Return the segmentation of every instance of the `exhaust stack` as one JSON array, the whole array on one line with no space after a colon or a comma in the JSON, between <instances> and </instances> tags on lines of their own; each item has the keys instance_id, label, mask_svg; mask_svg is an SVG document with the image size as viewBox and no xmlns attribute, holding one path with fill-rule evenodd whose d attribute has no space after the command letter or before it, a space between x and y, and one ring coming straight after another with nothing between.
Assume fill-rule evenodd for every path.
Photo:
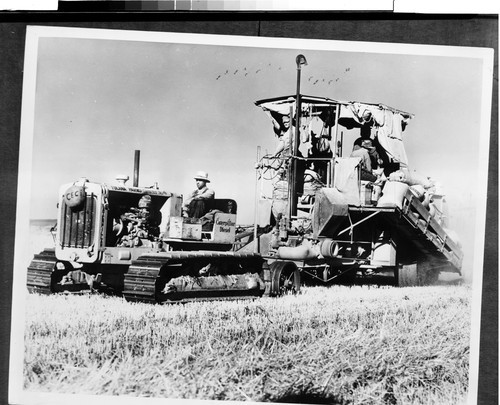
<instances>
[{"instance_id":1,"label":"exhaust stack","mask_svg":"<svg viewBox=\"0 0 500 405\"><path fill-rule=\"evenodd\" d=\"M140 150L135 150L134 165L134 170L133 185L134 187L138 187L139 181L139 176L140 156Z\"/></svg>"}]
</instances>

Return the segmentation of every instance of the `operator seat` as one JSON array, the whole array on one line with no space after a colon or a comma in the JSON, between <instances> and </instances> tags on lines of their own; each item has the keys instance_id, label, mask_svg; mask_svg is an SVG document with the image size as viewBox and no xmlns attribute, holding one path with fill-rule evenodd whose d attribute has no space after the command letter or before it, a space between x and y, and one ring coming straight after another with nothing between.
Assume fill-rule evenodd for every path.
<instances>
[{"instance_id":1,"label":"operator seat","mask_svg":"<svg viewBox=\"0 0 500 405\"><path fill-rule=\"evenodd\" d=\"M230 199L212 199L210 200L206 200L206 204L205 206L208 210L206 214L201 217L202 227L202 231L211 231L213 227L216 213L236 214L237 209L237 205L235 200Z\"/></svg>"},{"instance_id":2,"label":"operator seat","mask_svg":"<svg viewBox=\"0 0 500 405\"><path fill-rule=\"evenodd\" d=\"M214 210L220 211L224 213L229 213L236 214L237 210L237 202L231 199L209 199L211 200L206 200L206 204L207 212Z\"/></svg>"}]
</instances>

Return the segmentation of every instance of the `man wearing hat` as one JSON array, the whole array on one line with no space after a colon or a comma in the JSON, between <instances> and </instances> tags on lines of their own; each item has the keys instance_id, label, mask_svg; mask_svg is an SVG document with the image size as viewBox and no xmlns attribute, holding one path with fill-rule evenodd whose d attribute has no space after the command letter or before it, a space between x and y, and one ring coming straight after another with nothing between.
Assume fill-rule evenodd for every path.
<instances>
[{"instance_id":1,"label":"man wearing hat","mask_svg":"<svg viewBox=\"0 0 500 405\"><path fill-rule=\"evenodd\" d=\"M200 218L206 213L205 202L207 200L215 198L215 192L208 188L206 184L210 182L208 177L208 173L202 171L198 171L194 177L196 184L197 189L190 193L185 200L184 205L184 215L193 218Z\"/></svg>"},{"instance_id":2,"label":"man wearing hat","mask_svg":"<svg viewBox=\"0 0 500 405\"><path fill-rule=\"evenodd\" d=\"M372 143L371 139L358 138L354 144L353 150L350 157L357 157L361 158L361 180L365 180L373 182L378 178L372 173L372 162L370 154L375 152L375 148Z\"/></svg>"},{"instance_id":3,"label":"man wearing hat","mask_svg":"<svg viewBox=\"0 0 500 405\"><path fill-rule=\"evenodd\" d=\"M371 163L371 169L374 170L378 169L382 163L382 160L381 160L376 148L371 139L366 139L362 141L362 145L368 152L370 157Z\"/></svg>"}]
</instances>

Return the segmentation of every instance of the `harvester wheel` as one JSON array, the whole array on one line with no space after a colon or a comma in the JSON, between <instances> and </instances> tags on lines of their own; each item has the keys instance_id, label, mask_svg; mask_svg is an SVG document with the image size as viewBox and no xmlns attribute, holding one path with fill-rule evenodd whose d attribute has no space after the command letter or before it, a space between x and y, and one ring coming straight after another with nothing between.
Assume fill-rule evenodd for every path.
<instances>
[{"instance_id":1,"label":"harvester wheel","mask_svg":"<svg viewBox=\"0 0 500 405\"><path fill-rule=\"evenodd\" d=\"M425 262L418 262L417 264L419 281L419 285L426 286L435 285L439 278L439 272L440 274L439 268L435 268L431 263Z\"/></svg>"},{"instance_id":2,"label":"harvester wheel","mask_svg":"<svg viewBox=\"0 0 500 405\"><path fill-rule=\"evenodd\" d=\"M432 270L428 272L427 273L424 280L423 281L423 285L427 285L430 286L435 285L438 283L439 277L439 272L437 271Z\"/></svg>"},{"instance_id":3,"label":"harvester wheel","mask_svg":"<svg viewBox=\"0 0 500 405\"><path fill-rule=\"evenodd\" d=\"M399 265L396 276L396 285L400 287L423 286L435 285L437 283L439 276L439 271L423 261L411 264Z\"/></svg>"},{"instance_id":4,"label":"harvester wheel","mask_svg":"<svg viewBox=\"0 0 500 405\"><path fill-rule=\"evenodd\" d=\"M411 264L407 264L403 265L401 264L395 269L396 275L395 273L396 279L396 285L399 287L408 287L415 286L419 285L417 267L416 262Z\"/></svg>"},{"instance_id":5,"label":"harvester wheel","mask_svg":"<svg viewBox=\"0 0 500 405\"><path fill-rule=\"evenodd\" d=\"M270 265L271 281L270 296L280 296L286 294L297 294L300 289L300 272L296 265L292 262L275 262Z\"/></svg>"}]
</instances>

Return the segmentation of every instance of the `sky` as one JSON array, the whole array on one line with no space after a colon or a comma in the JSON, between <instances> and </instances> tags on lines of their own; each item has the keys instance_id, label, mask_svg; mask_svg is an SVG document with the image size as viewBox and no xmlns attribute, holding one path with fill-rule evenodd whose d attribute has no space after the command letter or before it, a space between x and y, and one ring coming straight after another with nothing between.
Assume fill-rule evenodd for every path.
<instances>
[{"instance_id":1,"label":"sky","mask_svg":"<svg viewBox=\"0 0 500 405\"><path fill-rule=\"evenodd\" d=\"M253 103L260 99L296 94L296 54L303 53L309 63L302 68L301 93L341 100L381 103L415 114L403 135L410 169L439 181L444 186L449 207L450 225L466 247L467 263L471 262L476 208L482 205L485 197L477 190L480 161L488 157L480 148L479 127L482 109L481 101L483 59L466 55L451 56L434 51L424 56L421 49L409 47L406 53L380 53L374 44L366 43L362 51L353 51L351 42L339 43L335 50L311 49L307 46L294 48L189 44L100 39L43 37L39 39L36 63L36 83L34 104L33 143L30 219L55 218L58 190L61 184L72 182L83 176L97 182L112 183L118 174L133 176L134 150L141 150L140 186L149 186L157 182L162 190L186 194L195 188L193 176L199 170L207 171L217 198L234 198L238 204L238 224L253 223L255 192L255 169L257 146L261 146L263 153L275 150L276 140L269 118Z\"/></svg>"}]
</instances>

